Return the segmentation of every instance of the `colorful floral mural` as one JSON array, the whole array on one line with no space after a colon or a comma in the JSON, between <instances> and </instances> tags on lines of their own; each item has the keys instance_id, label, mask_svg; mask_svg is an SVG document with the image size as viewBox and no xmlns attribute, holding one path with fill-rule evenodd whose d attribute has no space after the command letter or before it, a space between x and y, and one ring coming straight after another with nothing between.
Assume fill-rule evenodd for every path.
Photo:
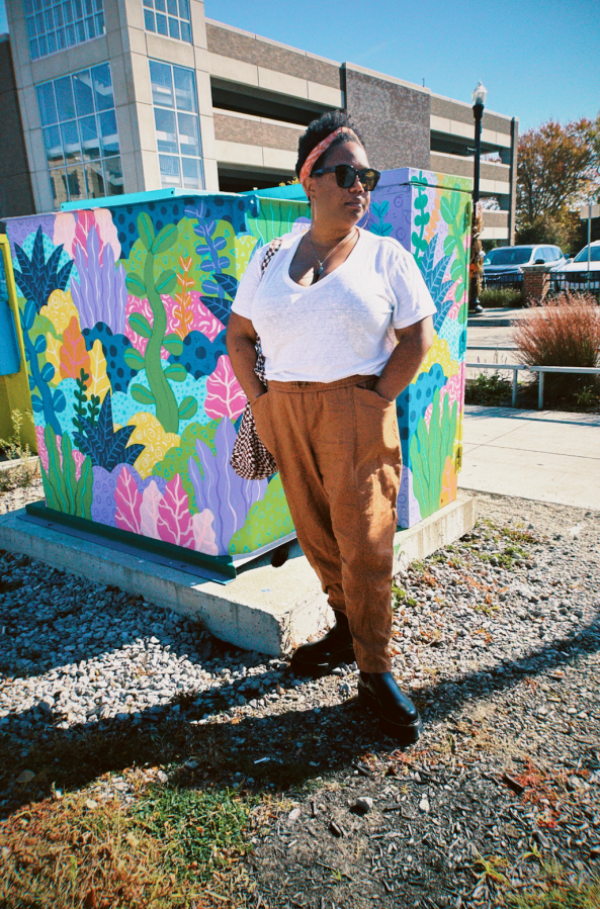
<instances>
[{"instance_id":1,"label":"colorful floral mural","mask_svg":"<svg viewBox=\"0 0 600 909\"><path fill-rule=\"evenodd\" d=\"M8 220L8 225L46 501L49 508L207 554L239 556L273 545L294 531L279 475L263 481L242 481L228 465L245 401L225 349L225 331L239 281L255 248L273 237L308 227L306 203L217 193L129 204L120 200L104 207ZM466 182L405 169L393 172L373 196L368 228L383 236L393 236L412 251L436 303L435 342L415 379L397 401L404 467L399 502L399 525L409 527L455 498L460 460L466 338L466 271L469 249L470 199Z\"/></svg>"},{"instance_id":2,"label":"colorful floral mural","mask_svg":"<svg viewBox=\"0 0 600 909\"><path fill-rule=\"evenodd\" d=\"M430 172L402 169L387 174L373 194L368 228L381 236L392 236L412 252L433 298L437 310L434 320L435 337L433 346L413 381L397 400L397 408L403 460L401 487L398 503L399 526L412 526L456 498L462 450L467 312L467 270L469 261L471 210L470 181Z\"/></svg>"},{"instance_id":3,"label":"colorful floral mural","mask_svg":"<svg viewBox=\"0 0 600 909\"><path fill-rule=\"evenodd\" d=\"M8 223L46 502L51 509L216 556L248 553L273 544L294 531L279 477L254 482L241 480L228 464L246 398L234 375L225 347L225 331L238 282L256 246L276 234L307 227L306 204L219 195L203 195L130 205L121 203L101 208L16 219Z\"/></svg>"}]
</instances>

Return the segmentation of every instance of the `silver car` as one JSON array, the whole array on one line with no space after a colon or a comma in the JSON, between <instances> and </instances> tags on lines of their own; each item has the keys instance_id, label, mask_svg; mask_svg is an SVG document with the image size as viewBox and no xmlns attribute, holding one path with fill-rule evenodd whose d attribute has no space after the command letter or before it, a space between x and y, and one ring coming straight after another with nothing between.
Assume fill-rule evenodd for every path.
<instances>
[{"instance_id":1,"label":"silver car","mask_svg":"<svg viewBox=\"0 0 600 909\"><path fill-rule=\"evenodd\" d=\"M584 290L588 288L596 293L600 288L600 240L587 245L577 254L573 260L564 265L552 269L556 274L553 280L553 289L558 290L562 289L575 290ZM589 262L589 277L588 274L588 260Z\"/></svg>"},{"instance_id":2,"label":"silver car","mask_svg":"<svg viewBox=\"0 0 600 909\"><path fill-rule=\"evenodd\" d=\"M487 288L496 288L506 286L521 286L523 279L523 266L544 265L550 268L560 268L568 262L559 246L538 244L540 245L525 245L498 247L487 253L484 260L484 283Z\"/></svg>"}]
</instances>

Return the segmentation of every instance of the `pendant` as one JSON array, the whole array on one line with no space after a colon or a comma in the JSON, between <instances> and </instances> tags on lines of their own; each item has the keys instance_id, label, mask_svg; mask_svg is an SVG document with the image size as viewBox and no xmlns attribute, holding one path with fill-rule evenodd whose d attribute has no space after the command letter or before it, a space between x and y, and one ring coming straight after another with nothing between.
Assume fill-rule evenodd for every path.
<instances>
[{"instance_id":1,"label":"pendant","mask_svg":"<svg viewBox=\"0 0 600 909\"><path fill-rule=\"evenodd\" d=\"M324 264L320 264L319 267L316 272L316 276L318 279L321 275L324 269Z\"/></svg>"}]
</instances>

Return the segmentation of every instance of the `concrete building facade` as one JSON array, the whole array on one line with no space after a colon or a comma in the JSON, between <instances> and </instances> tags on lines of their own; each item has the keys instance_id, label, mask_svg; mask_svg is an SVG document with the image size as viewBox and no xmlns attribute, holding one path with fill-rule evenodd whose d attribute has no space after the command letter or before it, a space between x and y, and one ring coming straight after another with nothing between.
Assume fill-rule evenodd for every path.
<instances>
[{"instance_id":1,"label":"concrete building facade","mask_svg":"<svg viewBox=\"0 0 600 909\"><path fill-rule=\"evenodd\" d=\"M16 152L0 155L0 188L11 186L11 197L0 215L52 210L69 200L165 187L233 191L270 186L293 178L298 139L311 119L333 108L347 108L361 129L372 165L380 169L411 166L459 176L472 176L474 123L471 105L434 94L429 89L347 63L340 64L206 18L203 0L6 0L11 42L0 42L0 105L11 112L10 121ZM481 192L484 203L484 238L514 243L517 125L515 118L485 111L483 118Z\"/></svg>"}]
</instances>

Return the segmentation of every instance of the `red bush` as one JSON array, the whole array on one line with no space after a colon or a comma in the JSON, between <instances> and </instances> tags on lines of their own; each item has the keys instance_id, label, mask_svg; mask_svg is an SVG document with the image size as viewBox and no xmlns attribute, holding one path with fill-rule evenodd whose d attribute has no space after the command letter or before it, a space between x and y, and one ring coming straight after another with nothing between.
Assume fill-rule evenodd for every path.
<instances>
[{"instance_id":1,"label":"red bush","mask_svg":"<svg viewBox=\"0 0 600 909\"><path fill-rule=\"evenodd\" d=\"M529 366L595 367L599 365L600 331L600 308L592 295L563 293L530 310L513 327L513 340L517 348L520 362ZM578 388L595 384L592 376L546 375L544 382L549 393L569 394Z\"/></svg>"}]
</instances>

